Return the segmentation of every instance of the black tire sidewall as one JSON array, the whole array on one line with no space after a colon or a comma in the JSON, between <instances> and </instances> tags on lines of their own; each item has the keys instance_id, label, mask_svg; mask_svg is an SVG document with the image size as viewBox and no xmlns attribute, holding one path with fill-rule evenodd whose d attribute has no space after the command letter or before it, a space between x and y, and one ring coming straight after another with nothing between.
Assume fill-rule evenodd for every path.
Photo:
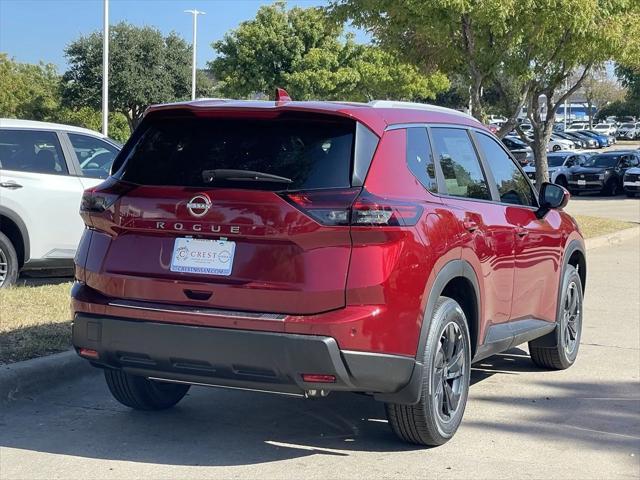
<instances>
[{"instance_id":1,"label":"black tire sidewall","mask_svg":"<svg viewBox=\"0 0 640 480\"><path fill-rule=\"evenodd\" d=\"M5 288L12 285L17 281L19 270L17 253L9 238L0 231L0 249L4 252L8 265L7 275L4 282L0 286L0 288Z\"/></svg>"},{"instance_id":2,"label":"black tire sidewall","mask_svg":"<svg viewBox=\"0 0 640 480\"><path fill-rule=\"evenodd\" d=\"M580 344L583 319L583 293L581 280L577 270L571 265L567 265L564 274L562 286L562 295L558 306L556 319L557 323L556 334L556 343L559 355L563 364L566 368L572 365L576 360L578 353ZM580 304L579 322L578 322L576 346L571 355L568 355L564 348L564 324L562 316L563 312L563 305L567 290L571 282L575 282L578 288L578 292Z\"/></svg>"},{"instance_id":3,"label":"black tire sidewall","mask_svg":"<svg viewBox=\"0 0 640 480\"><path fill-rule=\"evenodd\" d=\"M425 411L427 420L433 424L428 427L440 436L443 443L453 436L461 423L464 413L468 396L470 375L471 355L470 338L465 316L459 304L450 298L440 297L431 322L430 330L425 347L423 362L424 369L421 402L421 406ZM465 344L465 377L467 381L460 399L461 404L453 418L445 424L441 422L433 406L431 387L433 381L435 354L437 346L445 326L452 321L456 322L463 335Z\"/></svg>"}]
</instances>

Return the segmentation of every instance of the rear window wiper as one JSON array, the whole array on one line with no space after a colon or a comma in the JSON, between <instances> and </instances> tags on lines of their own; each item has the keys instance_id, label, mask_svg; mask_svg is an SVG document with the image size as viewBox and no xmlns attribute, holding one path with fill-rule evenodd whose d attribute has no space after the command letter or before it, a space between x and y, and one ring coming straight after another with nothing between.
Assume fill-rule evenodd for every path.
<instances>
[{"instance_id":1,"label":"rear window wiper","mask_svg":"<svg viewBox=\"0 0 640 480\"><path fill-rule=\"evenodd\" d=\"M212 183L217 180L234 181L257 182L263 182L286 183L286 184L293 183L293 180L289 178L262 172L237 169L215 169L213 170L204 170L202 173L203 182L208 183Z\"/></svg>"}]
</instances>

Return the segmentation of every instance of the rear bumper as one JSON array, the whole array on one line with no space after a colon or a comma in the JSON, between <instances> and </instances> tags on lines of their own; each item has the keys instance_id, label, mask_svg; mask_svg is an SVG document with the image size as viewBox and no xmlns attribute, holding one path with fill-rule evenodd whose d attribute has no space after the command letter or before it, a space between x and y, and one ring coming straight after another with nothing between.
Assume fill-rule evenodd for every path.
<instances>
[{"instance_id":1,"label":"rear bumper","mask_svg":"<svg viewBox=\"0 0 640 480\"><path fill-rule=\"evenodd\" d=\"M135 320L78 313L73 321L73 344L76 349L85 348L97 351L99 357L90 361L96 366L121 369L135 375L172 381L301 395L307 390L346 391L373 393L380 400L402 403L416 403L418 398L422 367L414 358L395 355L340 350L336 340L330 337L208 327ZM312 383L303 381L302 374L334 375L335 383Z\"/></svg>"}]
</instances>

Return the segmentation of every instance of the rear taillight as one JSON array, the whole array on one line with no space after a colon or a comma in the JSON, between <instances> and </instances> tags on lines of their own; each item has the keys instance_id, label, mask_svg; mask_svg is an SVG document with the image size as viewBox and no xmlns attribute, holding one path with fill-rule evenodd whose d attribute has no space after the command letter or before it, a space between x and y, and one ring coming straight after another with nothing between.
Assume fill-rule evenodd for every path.
<instances>
[{"instance_id":1,"label":"rear taillight","mask_svg":"<svg viewBox=\"0 0 640 480\"><path fill-rule=\"evenodd\" d=\"M364 189L352 188L352 189L303 192L298 192L284 195L288 201L323 225L340 226L406 226L415 225L422 214L422 207L414 203L381 198L371 194Z\"/></svg>"},{"instance_id":2,"label":"rear taillight","mask_svg":"<svg viewBox=\"0 0 640 480\"><path fill-rule=\"evenodd\" d=\"M102 213L108 209L123 195L130 191L134 186L131 184L125 183L109 178L105 182L84 191L81 202L80 208L80 212L97 213Z\"/></svg>"}]
</instances>

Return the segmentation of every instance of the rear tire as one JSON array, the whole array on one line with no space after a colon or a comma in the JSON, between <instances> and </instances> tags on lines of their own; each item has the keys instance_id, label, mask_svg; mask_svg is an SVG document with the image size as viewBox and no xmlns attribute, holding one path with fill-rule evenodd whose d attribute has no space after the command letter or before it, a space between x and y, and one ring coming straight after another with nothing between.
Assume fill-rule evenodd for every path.
<instances>
[{"instance_id":1,"label":"rear tire","mask_svg":"<svg viewBox=\"0 0 640 480\"><path fill-rule=\"evenodd\" d=\"M172 407L180 401L186 394L191 385L159 382L150 380L144 377L136 376L127 373L121 370L109 369L105 369L104 372L106 382L114 398L124 405L137 410L160 410Z\"/></svg>"},{"instance_id":2,"label":"rear tire","mask_svg":"<svg viewBox=\"0 0 640 480\"><path fill-rule=\"evenodd\" d=\"M19 271L18 257L15 249L12 243L7 236L0 232L0 288L5 288L14 285L16 282L18 277Z\"/></svg>"},{"instance_id":3,"label":"rear tire","mask_svg":"<svg viewBox=\"0 0 640 480\"><path fill-rule=\"evenodd\" d=\"M558 310L555 330L544 336L529 342L529 349L532 361L538 366L546 369L561 370L569 368L576 360L579 348L582 325L582 315L583 293L581 279L575 267L567 264L562 284L562 295Z\"/></svg>"},{"instance_id":4,"label":"rear tire","mask_svg":"<svg viewBox=\"0 0 640 480\"><path fill-rule=\"evenodd\" d=\"M423 355L423 375L420 400L416 405L405 405L389 403L385 404L388 421L395 434L405 442L428 446L437 446L446 443L456 432L461 422L465 409L469 387L471 355L470 340L466 319L460 305L451 298L440 297L435 307L430 329Z\"/></svg>"}]
</instances>

